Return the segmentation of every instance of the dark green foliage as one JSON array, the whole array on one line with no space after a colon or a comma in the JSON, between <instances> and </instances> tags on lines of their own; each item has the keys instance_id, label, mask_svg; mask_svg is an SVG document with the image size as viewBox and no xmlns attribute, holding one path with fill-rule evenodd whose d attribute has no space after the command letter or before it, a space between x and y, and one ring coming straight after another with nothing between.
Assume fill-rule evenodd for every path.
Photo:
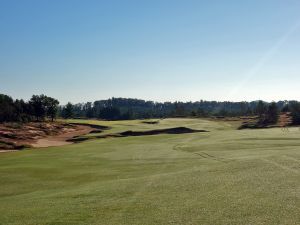
<instances>
[{"instance_id":1,"label":"dark green foliage","mask_svg":"<svg viewBox=\"0 0 300 225\"><path fill-rule=\"evenodd\" d=\"M50 97L43 95L33 95L29 102L30 107L31 106L33 114L35 117L37 121L42 120L44 120L46 116L50 118L53 121L57 114L59 101L51 97Z\"/></svg>"},{"instance_id":2,"label":"dark green foliage","mask_svg":"<svg viewBox=\"0 0 300 225\"><path fill-rule=\"evenodd\" d=\"M267 105L262 101L260 101L262 100L258 101L255 111L258 116L261 117L265 114L267 109Z\"/></svg>"},{"instance_id":3,"label":"dark green foliage","mask_svg":"<svg viewBox=\"0 0 300 225\"><path fill-rule=\"evenodd\" d=\"M73 107L72 103L68 102L66 106L63 108L62 113L62 117L67 119L68 118L72 118L74 115L73 109L74 111L74 105Z\"/></svg>"},{"instance_id":4,"label":"dark green foliage","mask_svg":"<svg viewBox=\"0 0 300 225\"><path fill-rule=\"evenodd\" d=\"M193 117L197 117L197 112L193 110L192 112L191 110L190 116Z\"/></svg>"},{"instance_id":5,"label":"dark green foliage","mask_svg":"<svg viewBox=\"0 0 300 225\"><path fill-rule=\"evenodd\" d=\"M14 100L10 97L6 95L0 94L0 122L12 122L10 121L19 122L27 122L33 120L33 119L38 120L43 120L47 117L50 117L53 121L56 115L59 102L55 99L44 95L33 95L29 102L25 102L24 100Z\"/></svg>"},{"instance_id":6,"label":"dark green foliage","mask_svg":"<svg viewBox=\"0 0 300 225\"><path fill-rule=\"evenodd\" d=\"M197 111L197 116L200 117L208 117L209 115L209 111L208 113L205 109L201 108L198 108Z\"/></svg>"},{"instance_id":7,"label":"dark green foliage","mask_svg":"<svg viewBox=\"0 0 300 225\"><path fill-rule=\"evenodd\" d=\"M183 102L177 102L173 103L169 102L159 103L160 102L147 101L136 99L116 98L85 103L81 103L73 105L69 102L65 107L58 106L59 102L55 99L42 95L33 95L29 102L25 102L22 100L14 100L8 96L0 94L0 121L18 121L25 122L33 119L38 120L43 120L48 117L52 120L58 115L64 118L96 118L108 120L118 120L141 119L156 118L179 117L208 117L212 116L223 117L247 116L258 115L260 119L260 124L273 124L277 122L279 111L292 112L294 124L300 124L300 111L295 101L292 102L284 101L269 104L262 101L244 102L223 102L211 101Z\"/></svg>"},{"instance_id":8,"label":"dark green foliage","mask_svg":"<svg viewBox=\"0 0 300 225\"><path fill-rule=\"evenodd\" d=\"M183 117L187 116L186 113L186 112L185 108L184 103L179 102L175 102L174 105L175 108L174 112L174 116L177 117Z\"/></svg>"},{"instance_id":9,"label":"dark green foliage","mask_svg":"<svg viewBox=\"0 0 300 225\"><path fill-rule=\"evenodd\" d=\"M289 106L291 113L292 117L292 121L294 125L299 125L300 123L300 103L296 102L292 102L292 104L291 102Z\"/></svg>"},{"instance_id":10,"label":"dark green foliage","mask_svg":"<svg viewBox=\"0 0 300 225\"><path fill-rule=\"evenodd\" d=\"M136 99L116 98L92 102L77 104L73 105L73 117L78 118L93 118L118 120L137 119L159 118L176 117L208 117L213 116L222 117L226 116L230 117L241 116L251 116L258 115L264 123L267 119L274 122L273 116L268 116L268 104L262 101L244 102L225 102L209 101L187 102L173 102L175 103L167 102L161 103ZM275 104L280 111L289 102L281 101ZM64 112L62 107L59 114L64 117Z\"/></svg>"},{"instance_id":11,"label":"dark green foliage","mask_svg":"<svg viewBox=\"0 0 300 225\"><path fill-rule=\"evenodd\" d=\"M20 100L16 99L14 103L15 109L15 120L18 121L27 122L31 120L32 114L31 116L32 110L32 109L31 105L23 101L22 99Z\"/></svg>"},{"instance_id":12,"label":"dark green foliage","mask_svg":"<svg viewBox=\"0 0 300 225\"><path fill-rule=\"evenodd\" d=\"M279 110L277 104L274 102L267 104L261 101L259 101L256 108L256 112L259 117L259 120L257 126L260 127L260 126L263 127L267 125L269 125L276 124L278 120L279 114Z\"/></svg>"},{"instance_id":13,"label":"dark green foliage","mask_svg":"<svg viewBox=\"0 0 300 225\"><path fill-rule=\"evenodd\" d=\"M108 107L102 108L99 113L99 118L107 120L117 120L121 118L121 114L119 109L116 107L110 106Z\"/></svg>"},{"instance_id":14,"label":"dark green foliage","mask_svg":"<svg viewBox=\"0 0 300 225\"><path fill-rule=\"evenodd\" d=\"M290 108L288 104L287 104L285 105L284 105L281 111L282 112L290 112Z\"/></svg>"},{"instance_id":15,"label":"dark green foliage","mask_svg":"<svg viewBox=\"0 0 300 225\"><path fill-rule=\"evenodd\" d=\"M33 95L29 102L30 106L31 104L33 114L35 117L37 121L42 120L45 118L46 114L46 102L45 100L46 96L44 95Z\"/></svg>"},{"instance_id":16,"label":"dark green foliage","mask_svg":"<svg viewBox=\"0 0 300 225\"><path fill-rule=\"evenodd\" d=\"M93 110L92 103L91 102L87 102L84 106L84 109L86 113L86 117L91 118L95 117L94 116L94 112Z\"/></svg>"},{"instance_id":17,"label":"dark green foliage","mask_svg":"<svg viewBox=\"0 0 300 225\"><path fill-rule=\"evenodd\" d=\"M272 102L268 107L268 108L266 116L267 123L272 124L276 124L278 120L279 115L279 111L277 106L275 102Z\"/></svg>"},{"instance_id":18,"label":"dark green foliage","mask_svg":"<svg viewBox=\"0 0 300 225\"><path fill-rule=\"evenodd\" d=\"M121 115L121 119L124 120L130 120L135 118L133 111L130 109L128 109L128 111Z\"/></svg>"},{"instance_id":19,"label":"dark green foliage","mask_svg":"<svg viewBox=\"0 0 300 225\"><path fill-rule=\"evenodd\" d=\"M0 122L8 121L12 121L14 119L15 113L14 103L12 98L6 95L0 94Z\"/></svg>"},{"instance_id":20,"label":"dark green foliage","mask_svg":"<svg viewBox=\"0 0 300 225\"><path fill-rule=\"evenodd\" d=\"M47 111L47 115L51 118L52 122L53 122L57 114L58 110L59 101L53 98L49 97L47 97L46 101Z\"/></svg>"}]
</instances>

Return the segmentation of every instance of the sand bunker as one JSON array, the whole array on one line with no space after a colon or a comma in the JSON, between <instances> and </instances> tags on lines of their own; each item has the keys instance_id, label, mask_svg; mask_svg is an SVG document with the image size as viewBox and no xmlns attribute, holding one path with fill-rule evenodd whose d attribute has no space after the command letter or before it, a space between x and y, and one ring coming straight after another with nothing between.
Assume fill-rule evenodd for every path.
<instances>
[{"instance_id":1,"label":"sand bunker","mask_svg":"<svg viewBox=\"0 0 300 225\"><path fill-rule=\"evenodd\" d=\"M44 147L57 146L61 146L71 144L73 143L66 140L70 140L68 139L78 136L87 134L93 132L95 128L90 127L92 126L84 125L75 125L75 129L55 136L49 136L45 138L39 139L34 143L33 142L32 147Z\"/></svg>"},{"instance_id":2,"label":"sand bunker","mask_svg":"<svg viewBox=\"0 0 300 225\"><path fill-rule=\"evenodd\" d=\"M56 123L38 122L40 123L15 124L11 123L5 124L0 124L0 152L8 152L18 150L25 148L34 147L42 147L59 146L71 144L68 140L72 138L90 133L99 133L103 131L100 129L108 129L108 127L100 126L96 125L80 124Z\"/></svg>"}]
</instances>

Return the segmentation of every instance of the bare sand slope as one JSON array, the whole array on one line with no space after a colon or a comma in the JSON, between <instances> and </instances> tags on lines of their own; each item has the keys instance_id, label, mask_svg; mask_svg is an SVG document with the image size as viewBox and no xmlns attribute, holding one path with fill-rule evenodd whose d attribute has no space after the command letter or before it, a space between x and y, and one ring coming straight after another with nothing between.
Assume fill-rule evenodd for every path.
<instances>
[{"instance_id":1,"label":"bare sand slope","mask_svg":"<svg viewBox=\"0 0 300 225\"><path fill-rule=\"evenodd\" d=\"M92 126L88 125L72 124L62 123L29 123L27 124L21 124L17 126L13 124L0 124L0 153L7 152L11 152L27 148L33 147L37 148L55 146L60 146L74 143L69 139L79 136L87 134L91 132L101 132L101 127Z\"/></svg>"},{"instance_id":2,"label":"bare sand slope","mask_svg":"<svg viewBox=\"0 0 300 225\"><path fill-rule=\"evenodd\" d=\"M40 139L39 139L34 143L31 144L33 148L34 147L38 148L42 147L59 146L71 144L74 142L67 141L67 140L77 136L84 135L89 133L95 129L91 127L82 125L75 125L77 126L73 129L69 129L64 133L54 136L48 136L44 138Z\"/></svg>"}]
</instances>

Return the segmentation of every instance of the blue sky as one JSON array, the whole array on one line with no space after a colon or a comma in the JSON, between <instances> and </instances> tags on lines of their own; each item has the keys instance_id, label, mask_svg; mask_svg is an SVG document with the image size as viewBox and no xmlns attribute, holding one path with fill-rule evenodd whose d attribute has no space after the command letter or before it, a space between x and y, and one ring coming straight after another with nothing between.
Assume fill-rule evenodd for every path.
<instances>
[{"instance_id":1,"label":"blue sky","mask_svg":"<svg viewBox=\"0 0 300 225\"><path fill-rule=\"evenodd\" d=\"M4 93L16 98L28 99L33 94L43 93L57 98L63 103L70 101L75 103L113 97L132 97L158 101L230 100L234 101L263 99L268 101L283 99L300 99L299 85L300 81L300 0L225 0L202 1L198 0L153 0L149 1L135 0L85 0L0 0L0 93Z\"/></svg>"}]
</instances>

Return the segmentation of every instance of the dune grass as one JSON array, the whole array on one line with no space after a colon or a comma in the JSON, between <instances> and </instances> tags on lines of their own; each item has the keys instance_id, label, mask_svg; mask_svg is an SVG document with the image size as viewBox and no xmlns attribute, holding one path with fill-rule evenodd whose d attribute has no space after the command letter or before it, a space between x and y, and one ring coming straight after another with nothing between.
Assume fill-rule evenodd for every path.
<instances>
[{"instance_id":1,"label":"dune grass","mask_svg":"<svg viewBox=\"0 0 300 225\"><path fill-rule=\"evenodd\" d=\"M7 225L94 224L128 224L132 225L153 224L228 224L232 225L251 224L300 224L300 132L298 128L290 128L288 133L280 129L236 130L237 123L196 119L165 119L156 124L145 124L140 121L79 121L83 123L91 123L110 126L104 133L114 133L129 130L146 130L184 126L189 128L210 130L210 133L199 133L98 139L72 145L42 149L26 150L19 152L0 154L0 224Z\"/></svg>"}]
</instances>

